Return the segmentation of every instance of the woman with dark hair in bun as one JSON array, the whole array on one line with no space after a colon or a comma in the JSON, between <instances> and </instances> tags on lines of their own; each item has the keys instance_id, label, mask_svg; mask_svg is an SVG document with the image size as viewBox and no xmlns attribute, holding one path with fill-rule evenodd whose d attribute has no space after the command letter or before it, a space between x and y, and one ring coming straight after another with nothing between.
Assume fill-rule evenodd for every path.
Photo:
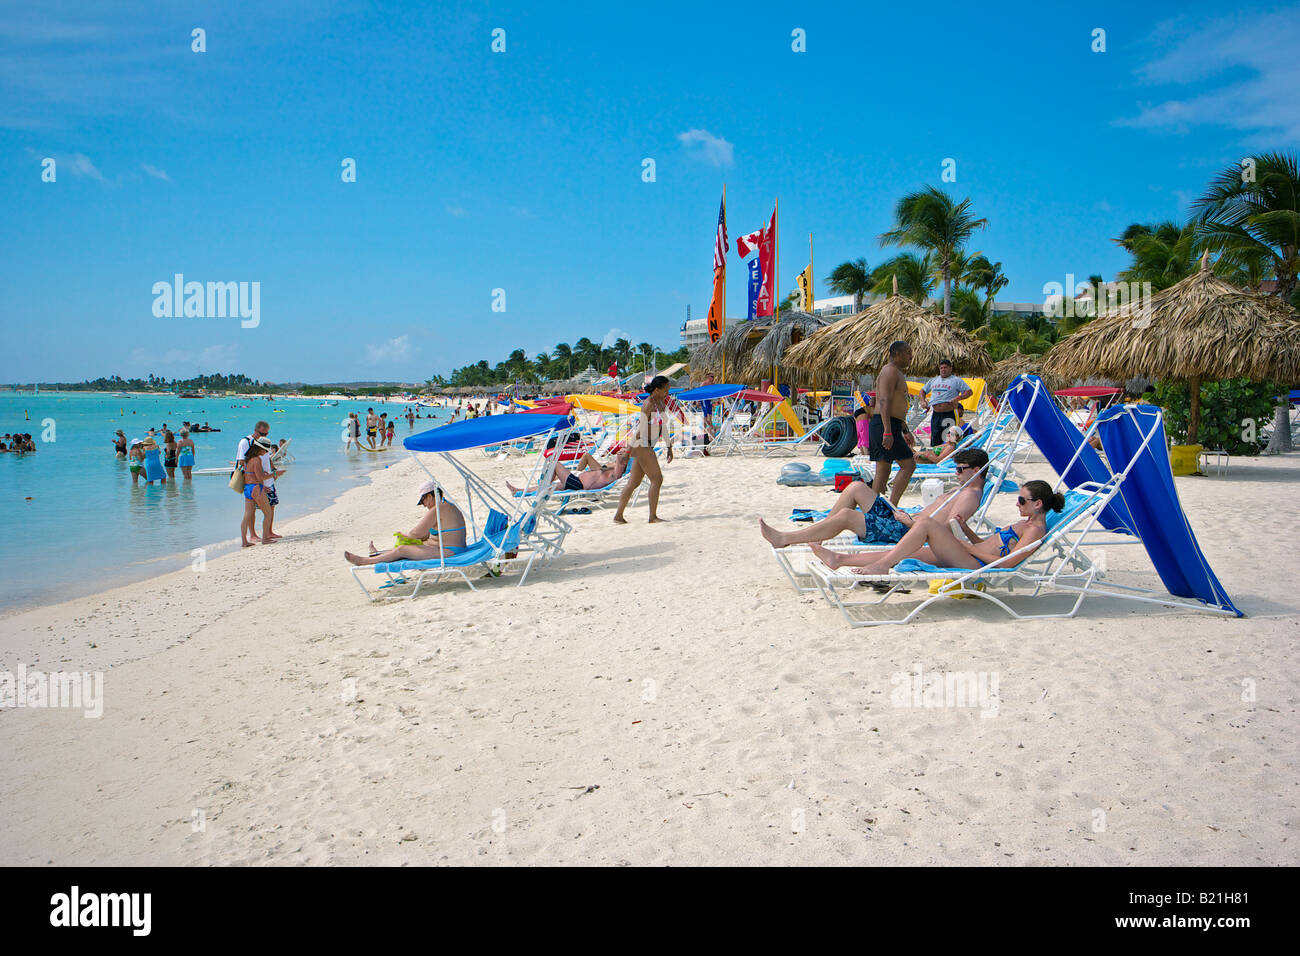
<instances>
[{"instance_id":1,"label":"woman with dark hair in bun","mask_svg":"<svg viewBox=\"0 0 1300 956\"><path fill-rule=\"evenodd\" d=\"M1046 515L1048 510L1060 512L1064 506L1064 497L1045 481L1033 480L1018 488L1017 507L1021 519L985 537L977 536L966 523L966 516L954 513L950 518L958 523L966 541L955 535L947 523L928 517L919 517L897 545L887 552L844 554L814 543L811 548L828 567L853 566L861 575L885 574L902 559L912 558L940 567L976 569L986 566L1014 567L1029 556L1046 533Z\"/></svg>"},{"instance_id":2,"label":"woman with dark hair in bun","mask_svg":"<svg viewBox=\"0 0 1300 956\"><path fill-rule=\"evenodd\" d=\"M657 515L658 499L663 480L662 471L654 451L655 444L662 439L667 447L666 459L669 464L673 459L673 450L664 415L669 393L669 379L659 374L647 386L648 396L641 406L636 431L631 437L629 447L632 460L628 481L621 494L614 519L614 523L625 524L624 509L644 477L649 479L649 523L656 523L664 520Z\"/></svg>"}]
</instances>

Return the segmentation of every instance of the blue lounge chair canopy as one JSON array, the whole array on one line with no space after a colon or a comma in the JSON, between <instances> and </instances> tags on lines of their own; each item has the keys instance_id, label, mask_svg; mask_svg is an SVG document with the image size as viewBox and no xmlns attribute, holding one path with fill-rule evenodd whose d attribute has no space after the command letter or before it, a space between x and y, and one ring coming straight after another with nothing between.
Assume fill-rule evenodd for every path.
<instances>
[{"instance_id":1,"label":"blue lounge chair canopy","mask_svg":"<svg viewBox=\"0 0 1300 956\"><path fill-rule=\"evenodd\" d=\"M747 386L738 384L716 384L690 389L680 393L675 397L680 401L695 401L714 400L730 396L745 390Z\"/></svg>"},{"instance_id":2,"label":"blue lounge chair canopy","mask_svg":"<svg viewBox=\"0 0 1300 956\"><path fill-rule=\"evenodd\" d=\"M1111 472L1095 449L1086 443L1078 427L1059 409L1047 388L1036 375L1021 375L1013 380L1004 394L1007 402L1035 444L1069 488L1073 489L1086 482L1104 484L1112 478ZM1112 500L1101 514L1102 524L1110 531L1137 534L1137 527L1122 500Z\"/></svg>"},{"instance_id":3,"label":"blue lounge chair canopy","mask_svg":"<svg viewBox=\"0 0 1300 956\"><path fill-rule=\"evenodd\" d=\"M409 451L432 452L446 452L480 447L545 434L554 430L572 428L573 420L570 416L528 414L493 416L466 420L445 425L408 437L402 443Z\"/></svg>"},{"instance_id":4,"label":"blue lounge chair canopy","mask_svg":"<svg viewBox=\"0 0 1300 956\"><path fill-rule=\"evenodd\" d=\"M1120 486L1118 495L1135 524L1140 539L1167 590L1173 595L1194 598L1243 616L1227 595L1207 561L1181 507L1172 474L1160 409L1149 405L1111 406L1098 416L1097 429L1108 458L1111 462L1132 462L1126 479Z\"/></svg>"}]
</instances>

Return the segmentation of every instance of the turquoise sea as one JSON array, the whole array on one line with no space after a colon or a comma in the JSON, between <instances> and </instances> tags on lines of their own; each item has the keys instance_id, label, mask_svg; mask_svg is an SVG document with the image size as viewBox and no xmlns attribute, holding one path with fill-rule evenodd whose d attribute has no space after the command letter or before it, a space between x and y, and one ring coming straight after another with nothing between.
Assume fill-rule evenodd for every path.
<instances>
[{"instance_id":1,"label":"turquoise sea","mask_svg":"<svg viewBox=\"0 0 1300 956\"><path fill-rule=\"evenodd\" d=\"M392 416L405 414L404 403L364 401L321 407L321 399L259 400L239 397L184 399L174 396L118 396L104 393L0 392L0 433L30 432L39 450L26 455L0 454L0 531L6 544L0 551L0 612L64 600L190 565L192 548L206 547L208 557L236 548L243 500L228 488L226 476L195 476L187 483L178 468L174 483L132 486L127 462L116 458L112 442L119 427L130 441L166 424L179 434L181 421L208 422L221 432L192 434L196 447L196 468L228 466L238 443L261 418L271 423L271 439L290 438L294 461L277 485L281 503L276 512L277 529L290 519L323 508L348 488L365 481L373 469L405 459L401 439L447 419L442 409L414 408L421 416L411 430L404 418L398 418L393 451L381 455L343 450L342 421L350 410L364 418L368 406Z\"/></svg>"}]
</instances>

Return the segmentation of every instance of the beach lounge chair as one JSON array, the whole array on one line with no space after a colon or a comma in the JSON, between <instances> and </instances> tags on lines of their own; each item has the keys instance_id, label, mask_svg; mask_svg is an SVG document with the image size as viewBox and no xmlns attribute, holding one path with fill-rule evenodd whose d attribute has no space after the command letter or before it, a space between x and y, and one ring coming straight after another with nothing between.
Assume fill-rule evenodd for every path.
<instances>
[{"instance_id":1,"label":"beach lounge chair","mask_svg":"<svg viewBox=\"0 0 1300 956\"><path fill-rule=\"evenodd\" d=\"M1045 538L992 563L1001 564L1020 555L1022 560L1013 566L984 566L978 569L938 568L910 558L901 562L887 574L861 575L849 568L831 569L815 557L809 561L808 570L822 595L841 612L852 627L908 623L933 604L941 600L960 597L977 597L997 605L1016 618L1073 617L1101 569L1065 535L1100 510L1114 492L1114 488L1070 491L1062 511L1049 513ZM1034 597L1046 588L1078 591L1078 597L1072 607L1062 612L1023 614L987 589L995 587L1013 590L1018 584L1030 589ZM930 596L898 618L857 617L853 609L881 605L893 595L921 585L930 589ZM870 599L853 600L855 594L864 592L864 587L884 585L883 593L874 593Z\"/></svg>"},{"instance_id":2,"label":"beach lounge chair","mask_svg":"<svg viewBox=\"0 0 1300 956\"><path fill-rule=\"evenodd\" d=\"M563 553L563 539L573 528L548 506L549 492L507 500L457 458L454 452L535 437L543 447L552 436L561 447L574 425L570 416L503 415L457 422L408 437L403 445L431 479L438 480L416 453L437 453L463 479L468 548L459 554L424 560L411 560L351 568L354 579L371 601L394 597L415 598L427 580L435 584L445 578L459 578L472 589L476 589L469 572L486 571L488 576L497 577L507 568L521 567L520 586L525 582L534 566L547 564ZM555 458L539 455L529 482L549 490L554 476ZM367 587L363 579L375 574L386 579L373 589Z\"/></svg>"},{"instance_id":3,"label":"beach lounge chair","mask_svg":"<svg viewBox=\"0 0 1300 956\"><path fill-rule=\"evenodd\" d=\"M794 589L801 594L819 590L810 570L810 562L817 561L808 544L798 544L772 550L774 558ZM1010 456L1006 455L999 459L991 459L985 467L987 476L979 508L968 522L974 530L979 530L986 526L986 513L997 493L1014 493L1018 487L1017 482L1009 478ZM826 546L838 551L857 553L888 550L893 545L864 544L853 534L847 532L822 543ZM907 509L911 513L919 512L921 507Z\"/></svg>"},{"instance_id":4,"label":"beach lounge chair","mask_svg":"<svg viewBox=\"0 0 1300 956\"><path fill-rule=\"evenodd\" d=\"M1032 438L1062 476L1056 487L1069 484L1064 511L1047 516L1047 535L1039 542L1010 554L1026 553L1019 565L966 569L938 568L917 562L901 561L888 575L861 575L810 561L809 570L822 593L855 627L910 622L927 607L944 598L975 597L995 603L1016 618L1073 617L1089 595L1235 617L1243 616L1227 595L1205 559L1178 499L1167 455L1161 410L1151 406L1111 406L1094 423L1112 466L1123 461L1123 468L1110 472L1081 433L1052 402L1037 377L1022 376L1011 385L1019 397L1012 402ZM1102 528L1111 535L1130 535L1145 548L1166 591L1116 582L1081 549ZM1062 611L1023 614L989 591L989 587L1030 587L1029 598L1056 591L1078 594L1074 604ZM850 610L880 604L899 591L922 582L931 587L931 596L900 619L859 618ZM884 585L885 594L871 601L845 600L862 585Z\"/></svg>"}]
</instances>

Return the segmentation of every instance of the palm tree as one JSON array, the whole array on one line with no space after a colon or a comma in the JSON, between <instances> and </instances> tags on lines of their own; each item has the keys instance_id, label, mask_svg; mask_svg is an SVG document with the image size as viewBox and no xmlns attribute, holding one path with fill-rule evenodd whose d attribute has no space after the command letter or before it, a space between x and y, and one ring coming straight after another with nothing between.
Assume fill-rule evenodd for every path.
<instances>
[{"instance_id":1,"label":"palm tree","mask_svg":"<svg viewBox=\"0 0 1300 956\"><path fill-rule=\"evenodd\" d=\"M563 366L565 370L565 377L571 377L572 373L573 349L566 343L558 343L552 351L554 363L557 367Z\"/></svg>"},{"instance_id":2,"label":"palm tree","mask_svg":"<svg viewBox=\"0 0 1300 956\"><path fill-rule=\"evenodd\" d=\"M976 288L983 290L985 294L984 308L986 313L991 314L995 295L1009 284L1009 280L1002 272L1001 262L991 263L983 254L973 257L967 264L967 274L972 285Z\"/></svg>"},{"instance_id":3,"label":"palm tree","mask_svg":"<svg viewBox=\"0 0 1300 956\"><path fill-rule=\"evenodd\" d=\"M588 338L582 337L574 344L573 357L581 364L594 367L600 360L600 348Z\"/></svg>"},{"instance_id":4,"label":"palm tree","mask_svg":"<svg viewBox=\"0 0 1300 956\"><path fill-rule=\"evenodd\" d=\"M651 358L655 348L649 343L644 342L637 345L636 352L641 355L644 361L643 365L643 369L648 371L651 363Z\"/></svg>"},{"instance_id":5,"label":"palm tree","mask_svg":"<svg viewBox=\"0 0 1300 956\"><path fill-rule=\"evenodd\" d=\"M976 290L969 287L959 287L953 291L952 302L954 310L953 316L961 321L963 328L969 331L975 330L983 324L985 317L985 307Z\"/></svg>"},{"instance_id":6,"label":"palm tree","mask_svg":"<svg viewBox=\"0 0 1300 956\"><path fill-rule=\"evenodd\" d=\"M796 289L788 294L782 301L779 306L778 313L791 310L801 301L802 293Z\"/></svg>"},{"instance_id":7,"label":"palm tree","mask_svg":"<svg viewBox=\"0 0 1300 956\"><path fill-rule=\"evenodd\" d=\"M630 341L624 338L618 338L613 345L613 351L615 359L619 364L621 368L630 364L631 346Z\"/></svg>"},{"instance_id":8,"label":"palm tree","mask_svg":"<svg viewBox=\"0 0 1300 956\"><path fill-rule=\"evenodd\" d=\"M1229 166L1216 176L1203 196L1193 204L1197 238L1204 246L1222 253L1222 257L1251 272L1261 272L1260 262L1265 262L1277 280L1276 295L1289 302L1297 290L1300 267L1300 171L1295 153L1271 152L1252 157L1254 168L1253 180L1245 183L1242 166Z\"/></svg>"},{"instance_id":9,"label":"palm tree","mask_svg":"<svg viewBox=\"0 0 1300 956\"><path fill-rule=\"evenodd\" d=\"M863 296L871 291L871 273L865 258L860 258L844 262L834 268L832 272L825 280L830 291L838 295L852 295L854 299L854 312L861 312Z\"/></svg>"},{"instance_id":10,"label":"palm tree","mask_svg":"<svg viewBox=\"0 0 1300 956\"><path fill-rule=\"evenodd\" d=\"M879 240L882 245L913 245L935 254L938 269L944 285L944 315L951 315L952 265L955 253L965 245L975 230L987 226L987 219L975 219L970 213L971 200L967 198L957 204L943 191L932 186L902 197L895 209L895 227L880 236Z\"/></svg>"},{"instance_id":11,"label":"palm tree","mask_svg":"<svg viewBox=\"0 0 1300 956\"><path fill-rule=\"evenodd\" d=\"M920 257L913 253L903 253L879 266L872 273L872 283L870 291L877 294L890 295L894 290L894 280L897 279L897 290L899 294L921 305L933 292L935 284L933 257L929 252Z\"/></svg>"},{"instance_id":12,"label":"palm tree","mask_svg":"<svg viewBox=\"0 0 1300 956\"><path fill-rule=\"evenodd\" d=\"M1155 224L1131 224L1115 242L1134 256L1131 265L1117 274L1117 280L1124 281L1151 282L1152 290L1158 292L1173 285L1194 272L1197 267L1198 250L1195 238L1195 227L1191 222L1181 227L1170 220Z\"/></svg>"}]
</instances>

